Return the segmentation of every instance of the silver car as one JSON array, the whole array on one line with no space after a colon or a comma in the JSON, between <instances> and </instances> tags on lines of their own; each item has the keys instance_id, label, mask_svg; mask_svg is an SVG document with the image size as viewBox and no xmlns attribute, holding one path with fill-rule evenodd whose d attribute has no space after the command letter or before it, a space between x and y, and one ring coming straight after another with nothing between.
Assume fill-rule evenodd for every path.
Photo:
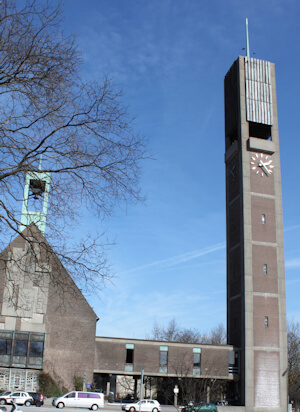
<instances>
[{"instance_id":1,"label":"silver car","mask_svg":"<svg viewBox=\"0 0 300 412\"><path fill-rule=\"evenodd\" d=\"M29 406L33 403L33 399L27 392L19 391L13 391L6 395L1 394L0 399L0 404L2 405L7 404L11 404L11 403L13 399L16 404L21 405Z\"/></svg>"}]
</instances>

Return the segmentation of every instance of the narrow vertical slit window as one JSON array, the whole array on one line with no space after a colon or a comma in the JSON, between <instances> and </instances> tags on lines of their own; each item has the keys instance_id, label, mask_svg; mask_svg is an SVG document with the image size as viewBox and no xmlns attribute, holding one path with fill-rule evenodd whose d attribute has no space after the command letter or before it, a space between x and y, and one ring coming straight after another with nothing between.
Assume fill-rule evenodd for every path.
<instances>
[{"instance_id":1,"label":"narrow vertical slit window","mask_svg":"<svg viewBox=\"0 0 300 412\"><path fill-rule=\"evenodd\" d=\"M168 359L168 346L160 346L160 359L159 372L162 373L167 373Z\"/></svg>"},{"instance_id":2,"label":"narrow vertical slit window","mask_svg":"<svg viewBox=\"0 0 300 412\"><path fill-rule=\"evenodd\" d=\"M200 376L200 371L201 353L201 348L193 348L193 376Z\"/></svg>"},{"instance_id":3,"label":"narrow vertical slit window","mask_svg":"<svg viewBox=\"0 0 300 412\"><path fill-rule=\"evenodd\" d=\"M134 353L134 344L126 344L126 363L132 364L133 363Z\"/></svg>"},{"instance_id":4,"label":"narrow vertical slit window","mask_svg":"<svg viewBox=\"0 0 300 412\"><path fill-rule=\"evenodd\" d=\"M269 320L268 316L265 316L265 327L268 327L269 325Z\"/></svg>"},{"instance_id":5,"label":"narrow vertical slit window","mask_svg":"<svg viewBox=\"0 0 300 412\"><path fill-rule=\"evenodd\" d=\"M267 264L264 264L263 267L263 271L264 275L267 275Z\"/></svg>"},{"instance_id":6,"label":"narrow vertical slit window","mask_svg":"<svg viewBox=\"0 0 300 412\"><path fill-rule=\"evenodd\" d=\"M133 370L134 354L134 344L126 344L126 352L125 367L125 371L130 372L134 371Z\"/></svg>"},{"instance_id":7,"label":"narrow vertical slit window","mask_svg":"<svg viewBox=\"0 0 300 412\"><path fill-rule=\"evenodd\" d=\"M262 224L266 224L266 215L264 214L262 214Z\"/></svg>"}]
</instances>

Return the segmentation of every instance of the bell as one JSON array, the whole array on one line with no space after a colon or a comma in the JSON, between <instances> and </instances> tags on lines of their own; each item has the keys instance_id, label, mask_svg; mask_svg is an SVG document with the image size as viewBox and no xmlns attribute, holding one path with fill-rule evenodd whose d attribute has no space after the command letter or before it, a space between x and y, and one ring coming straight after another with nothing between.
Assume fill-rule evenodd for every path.
<instances>
[{"instance_id":1,"label":"bell","mask_svg":"<svg viewBox=\"0 0 300 412\"><path fill-rule=\"evenodd\" d=\"M34 197L34 199L38 199L45 191L45 181L39 180L35 179L37 180L30 180L30 183L29 187L31 192Z\"/></svg>"}]
</instances>

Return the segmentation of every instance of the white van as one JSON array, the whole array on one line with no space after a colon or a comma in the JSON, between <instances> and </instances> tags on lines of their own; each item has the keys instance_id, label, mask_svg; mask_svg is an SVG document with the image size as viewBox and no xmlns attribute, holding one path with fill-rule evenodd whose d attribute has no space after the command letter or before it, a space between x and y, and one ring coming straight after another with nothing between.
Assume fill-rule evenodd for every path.
<instances>
[{"instance_id":1,"label":"white van","mask_svg":"<svg viewBox=\"0 0 300 412\"><path fill-rule=\"evenodd\" d=\"M58 408L71 407L75 407L88 408L95 411L99 408L104 408L104 394L100 393L93 392L73 391L52 400L52 405Z\"/></svg>"}]
</instances>

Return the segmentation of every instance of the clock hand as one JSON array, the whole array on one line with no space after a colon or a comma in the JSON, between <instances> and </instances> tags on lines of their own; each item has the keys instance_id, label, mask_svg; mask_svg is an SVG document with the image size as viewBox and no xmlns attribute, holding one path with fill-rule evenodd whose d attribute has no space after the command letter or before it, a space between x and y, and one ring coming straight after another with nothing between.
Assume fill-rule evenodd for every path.
<instances>
[{"instance_id":1,"label":"clock hand","mask_svg":"<svg viewBox=\"0 0 300 412\"><path fill-rule=\"evenodd\" d=\"M269 171L266 166L262 161L260 161L259 166L260 167L261 167L267 176L269 175Z\"/></svg>"}]
</instances>

